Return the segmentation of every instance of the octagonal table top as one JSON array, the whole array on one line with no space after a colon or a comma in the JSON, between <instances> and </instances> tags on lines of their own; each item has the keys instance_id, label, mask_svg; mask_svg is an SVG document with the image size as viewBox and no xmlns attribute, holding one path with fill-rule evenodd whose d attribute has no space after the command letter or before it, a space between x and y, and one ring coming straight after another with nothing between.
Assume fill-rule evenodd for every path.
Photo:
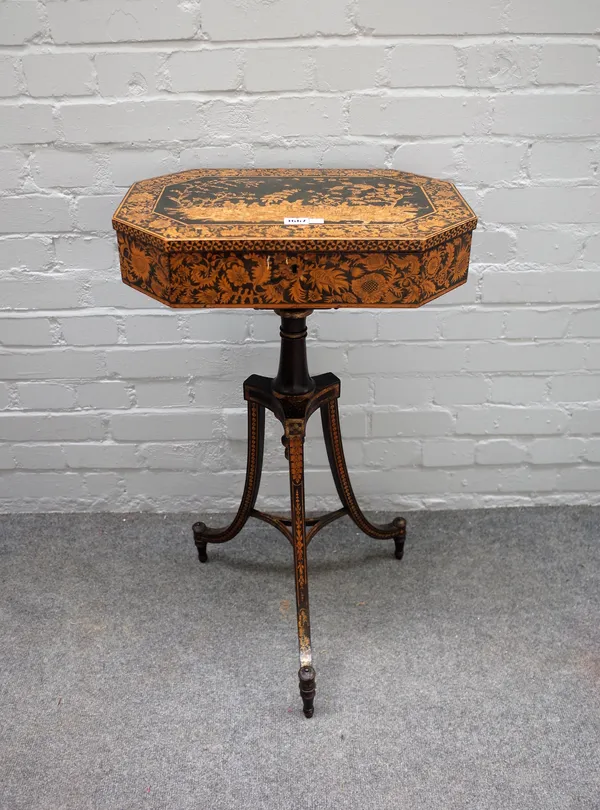
<instances>
[{"instance_id":1,"label":"octagonal table top","mask_svg":"<svg viewBox=\"0 0 600 810\"><path fill-rule=\"evenodd\" d=\"M114 215L113 224L117 231L137 233L138 238L151 240L167 252L185 249L188 242L194 243L194 249L229 249L228 242L243 243L246 248L255 249L268 242L268 249L288 249L291 243L310 242L313 249L339 249L342 244L368 242L370 249L424 250L454 235L472 230L477 221L473 212L451 182L393 170L199 169L143 180L134 184ZM309 219L306 223L289 223L290 219Z\"/></svg>"}]
</instances>

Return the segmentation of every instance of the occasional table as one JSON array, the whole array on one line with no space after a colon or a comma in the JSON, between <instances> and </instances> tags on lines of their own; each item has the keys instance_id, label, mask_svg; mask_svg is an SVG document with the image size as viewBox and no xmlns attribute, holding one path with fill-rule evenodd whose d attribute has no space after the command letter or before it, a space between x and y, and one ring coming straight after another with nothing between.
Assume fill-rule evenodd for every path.
<instances>
[{"instance_id":1,"label":"occasional table","mask_svg":"<svg viewBox=\"0 0 600 810\"><path fill-rule=\"evenodd\" d=\"M213 528L195 522L193 532L200 562L207 562L207 544L227 542L237 535L250 516L276 527L293 545L300 664L299 683L305 717L314 715L315 676L311 646L308 587L307 546L322 527L346 514L371 538L394 541L396 559L403 557L407 523L400 516L385 525L374 525L363 515L353 491L343 451L338 406L340 380L332 373L309 375L306 350L306 318L315 308L415 308L466 282L472 234L478 219L451 182L390 170L228 170L200 169L135 182L114 214L123 282L171 307L275 309L281 319L279 368L274 378L253 374L244 382L244 397L248 404L248 448L245 486L238 512L229 527ZM305 516L304 445L307 420L319 409L326 448L341 508L311 519ZM263 458L265 408L271 410L284 427L282 441L289 464L290 517L269 514L256 508Z\"/></svg>"}]
</instances>

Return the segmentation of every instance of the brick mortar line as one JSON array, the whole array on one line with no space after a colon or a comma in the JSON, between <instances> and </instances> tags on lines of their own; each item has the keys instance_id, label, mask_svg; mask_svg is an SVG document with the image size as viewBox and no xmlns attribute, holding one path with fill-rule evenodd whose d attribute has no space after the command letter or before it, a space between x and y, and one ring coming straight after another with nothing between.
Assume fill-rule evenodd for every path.
<instances>
[{"instance_id":1,"label":"brick mortar line","mask_svg":"<svg viewBox=\"0 0 600 810\"><path fill-rule=\"evenodd\" d=\"M515 45L548 44L583 44L599 45L600 33L587 31L563 33L557 32L518 32L505 31L482 34L362 34L358 33L309 35L239 39L156 39L88 42L78 43L70 42L58 43L51 40L44 42L26 42L12 45L4 44L0 46L0 51L23 53L27 52L42 53L84 52L101 49L111 53L133 50L143 52L184 50L185 51L254 49L267 48L310 47L326 49L333 46L350 47L358 44L365 47L401 44L452 44L469 46L505 44Z\"/></svg>"},{"instance_id":2,"label":"brick mortar line","mask_svg":"<svg viewBox=\"0 0 600 810\"><path fill-rule=\"evenodd\" d=\"M44 96L32 96L28 94L0 98L0 106L21 106L25 102L30 105L54 103L58 108L88 105L97 102L110 106L125 102L138 105L159 101L185 102L220 101L236 103L276 98L282 100L317 98L341 100L344 95L354 99L395 99L428 98L439 100L441 92L443 98L460 98L464 97L495 99L499 97L554 97L558 95L581 98L597 98L598 82L590 84L576 84L520 85L515 87L497 88L463 85L408 87L377 86L371 89L318 91L314 88L278 90L242 91L238 89L214 91L163 92L138 96L106 96L95 94L71 96L67 94Z\"/></svg>"}]
</instances>

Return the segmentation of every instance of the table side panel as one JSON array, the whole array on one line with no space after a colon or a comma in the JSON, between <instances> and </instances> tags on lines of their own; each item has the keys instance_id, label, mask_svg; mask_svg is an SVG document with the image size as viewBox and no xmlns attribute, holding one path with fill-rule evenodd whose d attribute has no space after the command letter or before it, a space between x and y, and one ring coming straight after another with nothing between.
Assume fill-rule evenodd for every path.
<instances>
[{"instance_id":1,"label":"table side panel","mask_svg":"<svg viewBox=\"0 0 600 810\"><path fill-rule=\"evenodd\" d=\"M123 282L173 307L251 307L255 308L416 307L466 282L471 246L471 232L467 232L427 251L406 253L312 252L297 254L278 252L186 252L165 254L153 244L138 241L131 235L119 233L119 246Z\"/></svg>"},{"instance_id":2,"label":"table side panel","mask_svg":"<svg viewBox=\"0 0 600 810\"><path fill-rule=\"evenodd\" d=\"M122 278L125 283L159 300L169 303L170 291L170 280L169 257L155 245L137 240L130 234L118 232L117 236Z\"/></svg>"}]
</instances>

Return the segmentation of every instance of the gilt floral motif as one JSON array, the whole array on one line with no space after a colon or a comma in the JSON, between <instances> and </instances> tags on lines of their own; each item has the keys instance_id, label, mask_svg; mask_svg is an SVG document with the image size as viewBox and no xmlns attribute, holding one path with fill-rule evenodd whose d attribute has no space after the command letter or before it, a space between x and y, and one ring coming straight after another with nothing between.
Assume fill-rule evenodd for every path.
<instances>
[{"instance_id":1,"label":"gilt floral motif","mask_svg":"<svg viewBox=\"0 0 600 810\"><path fill-rule=\"evenodd\" d=\"M154 214L160 214L184 225L219 223L238 224L253 223L282 224L285 218L297 216L300 208L309 208L311 217L325 219L327 223L361 224L365 222L402 223L435 213L435 207L421 186L398 172L391 176L381 176L376 173L350 176L318 172L311 174L286 176L263 175L256 177L245 177L242 185L239 177L205 174L195 175L186 181L164 185L154 207Z\"/></svg>"}]
</instances>

